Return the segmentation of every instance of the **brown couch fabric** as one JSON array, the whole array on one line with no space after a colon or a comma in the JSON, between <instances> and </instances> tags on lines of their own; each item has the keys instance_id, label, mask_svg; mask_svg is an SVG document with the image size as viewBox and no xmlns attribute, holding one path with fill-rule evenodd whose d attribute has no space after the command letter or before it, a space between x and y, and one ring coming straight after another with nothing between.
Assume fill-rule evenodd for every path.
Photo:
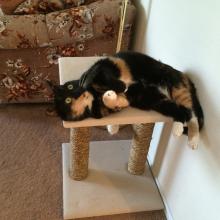
<instances>
[{"instance_id":1,"label":"brown couch fabric","mask_svg":"<svg viewBox=\"0 0 220 220\"><path fill-rule=\"evenodd\" d=\"M52 100L52 94L45 81L50 80L58 82L58 68L57 61L59 57L68 56L91 56L113 54L115 52L117 41L120 16L119 10L122 0L101 0L88 5L68 9L62 11L49 13L45 15L35 15L6 16L0 17L0 25L2 20L6 28L0 26L0 44L3 49L0 49L0 103L35 102L47 102ZM122 50L128 48L135 11L134 5L129 5L125 24ZM14 19L14 23L4 23L9 18ZM44 17L41 16L45 16L46 20L43 19L39 22L35 22ZM22 28L15 27L16 22Z\"/></svg>"},{"instance_id":2,"label":"brown couch fabric","mask_svg":"<svg viewBox=\"0 0 220 220\"><path fill-rule=\"evenodd\" d=\"M23 0L0 0L0 7L4 13L5 14L13 14L13 12L16 8L17 6L23 2L25 1Z\"/></svg>"},{"instance_id":3,"label":"brown couch fabric","mask_svg":"<svg viewBox=\"0 0 220 220\"><path fill-rule=\"evenodd\" d=\"M37 15L23 15L25 16L10 15L0 16L0 48L8 49L25 48L32 48L45 46L49 45L48 31L46 25L45 15L39 15L41 14Z\"/></svg>"},{"instance_id":4,"label":"brown couch fabric","mask_svg":"<svg viewBox=\"0 0 220 220\"><path fill-rule=\"evenodd\" d=\"M74 41L80 42L85 41L93 37L94 37L93 32L93 18L92 11L86 6L80 6L82 7L78 7L69 9L62 11L50 13L46 16L46 22L50 41L54 46L72 43Z\"/></svg>"},{"instance_id":5,"label":"brown couch fabric","mask_svg":"<svg viewBox=\"0 0 220 220\"><path fill-rule=\"evenodd\" d=\"M67 9L68 8L77 7L81 5L86 5L99 0L0 0L0 6L5 15L20 14L20 15L29 14L39 14L39 13L43 14L47 14L47 13L59 10Z\"/></svg>"},{"instance_id":6,"label":"brown couch fabric","mask_svg":"<svg viewBox=\"0 0 220 220\"><path fill-rule=\"evenodd\" d=\"M58 10L61 10L65 8L65 6L62 0L26 0L16 7L16 8L13 12L13 14L21 14L19 15L28 14L35 14L41 13L46 14L46 13Z\"/></svg>"}]
</instances>

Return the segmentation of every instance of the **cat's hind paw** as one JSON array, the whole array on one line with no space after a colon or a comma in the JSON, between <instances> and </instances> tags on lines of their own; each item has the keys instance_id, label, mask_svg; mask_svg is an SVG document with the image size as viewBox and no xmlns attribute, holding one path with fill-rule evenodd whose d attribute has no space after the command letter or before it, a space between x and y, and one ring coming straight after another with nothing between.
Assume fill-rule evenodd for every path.
<instances>
[{"instance_id":1,"label":"cat's hind paw","mask_svg":"<svg viewBox=\"0 0 220 220\"><path fill-rule=\"evenodd\" d=\"M107 129L109 134L113 135L118 133L119 129L119 125L107 125Z\"/></svg>"},{"instance_id":2,"label":"cat's hind paw","mask_svg":"<svg viewBox=\"0 0 220 220\"><path fill-rule=\"evenodd\" d=\"M188 143L189 147L191 147L193 150L198 149L199 139L199 135L194 135L194 136L188 139Z\"/></svg>"},{"instance_id":3,"label":"cat's hind paw","mask_svg":"<svg viewBox=\"0 0 220 220\"><path fill-rule=\"evenodd\" d=\"M176 120L173 124L173 130L172 131L175 136L179 137L183 134L184 128L184 124L181 122L176 122Z\"/></svg>"}]
</instances>

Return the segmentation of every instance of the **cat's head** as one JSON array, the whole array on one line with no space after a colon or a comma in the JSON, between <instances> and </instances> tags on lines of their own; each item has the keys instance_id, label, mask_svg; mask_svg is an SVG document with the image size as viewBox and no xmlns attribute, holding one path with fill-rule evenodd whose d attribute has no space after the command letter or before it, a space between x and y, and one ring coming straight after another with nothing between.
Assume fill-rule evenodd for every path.
<instances>
[{"instance_id":1,"label":"cat's head","mask_svg":"<svg viewBox=\"0 0 220 220\"><path fill-rule=\"evenodd\" d=\"M69 121L74 121L81 120L83 119L91 116L91 110L94 97L93 96L89 91L79 86L79 80L73 80L75 81L70 81L66 83L63 85L54 85L51 83L49 83L54 93L54 101L55 109L58 115L62 120Z\"/></svg>"}]
</instances>

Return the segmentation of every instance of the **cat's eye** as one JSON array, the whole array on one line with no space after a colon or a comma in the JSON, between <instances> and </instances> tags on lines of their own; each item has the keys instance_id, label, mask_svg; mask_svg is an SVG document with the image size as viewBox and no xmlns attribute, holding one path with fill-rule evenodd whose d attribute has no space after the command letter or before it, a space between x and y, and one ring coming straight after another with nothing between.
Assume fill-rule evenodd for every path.
<instances>
[{"instance_id":1,"label":"cat's eye","mask_svg":"<svg viewBox=\"0 0 220 220\"><path fill-rule=\"evenodd\" d=\"M69 97L65 99L65 103L68 104L70 104L72 101L73 100Z\"/></svg>"},{"instance_id":2,"label":"cat's eye","mask_svg":"<svg viewBox=\"0 0 220 220\"><path fill-rule=\"evenodd\" d=\"M70 90L74 89L73 88L73 84L72 86L71 84L66 87Z\"/></svg>"}]
</instances>

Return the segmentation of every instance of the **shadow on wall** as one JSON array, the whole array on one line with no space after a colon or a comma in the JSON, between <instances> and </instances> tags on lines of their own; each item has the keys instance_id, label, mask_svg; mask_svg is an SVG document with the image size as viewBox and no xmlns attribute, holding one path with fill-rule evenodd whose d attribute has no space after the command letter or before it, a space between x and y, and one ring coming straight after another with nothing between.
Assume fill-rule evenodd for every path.
<instances>
[{"instance_id":1,"label":"shadow on wall","mask_svg":"<svg viewBox=\"0 0 220 220\"><path fill-rule=\"evenodd\" d=\"M131 46L132 44L132 50L145 53L147 52L146 38L147 34L147 28L150 17L151 8L152 2L152 0L137 0L133 2L137 10L137 13L135 21L134 32L134 36L132 37L132 41Z\"/></svg>"},{"instance_id":2,"label":"shadow on wall","mask_svg":"<svg viewBox=\"0 0 220 220\"><path fill-rule=\"evenodd\" d=\"M199 157L205 157L204 160L208 164L216 163L220 165L219 156L220 158L220 153L218 145L219 141L219 135L217 134L213 136L213 132L217 132L217 127L220 123L218 114L215 110L214 105L209 97L209 95L204 81L199 78L199 74L189 70L186 73L199 89L198 94L199 100L207 104L205 105L201 103L204 113L205 121L204 126L200 134L200 139L199 150L202 148L202 151L198 151ZM153 174L157 179L160 174L162 166L163 168L163 163L166 156L167 148L169 144L175 144L172 151L172 155L169 157L169 161L165 163L167 168L166 174L163 178L163 182L166 186L165 185L167 195L171 189L177 172L178 171L180 162L182 159L183 152L187 146L187 136L177 137L179 138L171 137L172 123L165 124L161 133L160 139L152 167ZM209 120L214 120L215 122L211 121Z\"/></svg>"},{"instance_id":3,"label":"shadow on wall","mask_svg":"<svg viewBox=\"0 0 220 220\"><path fill-rule=\"evenodd\" d=\"M201 136L200 137L201 141L203 142L205 147L210 148L220 141L218 140L210 137L209 136L210 132L209 134L207 128L208 127L207 123L208 123L205 109L207 105L209 111L209 115L211 115L211 117L216 119L216 121L219 117L219 115L215 112L215 108L211 107L214 106L212 102L211 104L211 100L208 96L208 93L206 89L206 86L199 76L200 75L190 70L187 70L185 73L191 78L193 82L197 82L195 84L196 88L200 88L198 96L200 101L201 101L200 97L202 97L202 100L205 100L206 105L203 105L201 102L201 105L203 109L205 122L204 121L204 126L201 132ZM215 149L212 149L212 153L213 151ZM220 120L219 122L218 125L220 122ZM217 135L216 136L218 139ZM217 151L216 153L218 154ZM214 156L216 156L215 154ZM219 159L218 160L219 162Z\"/></svg>"}]
</instances>

